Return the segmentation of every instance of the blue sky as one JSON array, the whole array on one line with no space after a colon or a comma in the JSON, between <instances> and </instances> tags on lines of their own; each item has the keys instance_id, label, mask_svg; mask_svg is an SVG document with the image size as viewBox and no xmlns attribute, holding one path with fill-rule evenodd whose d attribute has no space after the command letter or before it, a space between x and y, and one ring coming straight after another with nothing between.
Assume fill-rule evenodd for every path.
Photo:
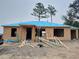
<instances>
[{"instance_id":1,"label":"blue sky","mask_svg":"<svg viewBox=\"0 0 79 59\"><path fill-rule=\"evenodd\" d=\"M69 5L73 0L0 0L0 24L8 24L18 22L30 21L33 20L31 21L36 20L37 20L37 18L31 15L32 11L32 10L34 7L36 3L40 2L44 4L46 8L48 4L54 5L57 10L56 16L53 16L53 22L59 23L63 23L62 16L63 15L65 15ZM42 19L45 21L48 21L46 20L50 21L50 18L46 19ZM2 32L2 28L0 26L0 32Z\"/></svg>"}]
</instances>

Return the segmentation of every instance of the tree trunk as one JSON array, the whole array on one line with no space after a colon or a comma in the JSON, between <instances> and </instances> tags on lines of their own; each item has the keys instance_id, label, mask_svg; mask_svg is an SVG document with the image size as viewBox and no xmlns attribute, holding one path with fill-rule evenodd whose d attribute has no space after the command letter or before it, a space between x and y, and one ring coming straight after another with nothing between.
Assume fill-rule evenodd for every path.
<instances>
[{"instance_id":1,"label":"tree trunk","mask_svg":"<svg viewBox=\"0 0 79 59\"><path fill-rule=\"evenodd\" d=\"M50 15L51 17L51 24L52 22L52 15Z\"/></svg>"},{"instance_id":2,"label":"tree trunk","mask_svg":"<svg viewBox=\"0 0 79 59\"><path fill-rule=\"evenodd\" d=\"M40 13L39 15L39 22L40 20Z\"/></svg>"},{"instance_id":3,"label":"tree trunk","mask_svg":"<svg viewBox=\"0 0 79 59\"><path fill-rule=\"evenodd\" d=\"M38 29L38 39L40 42L40 38L39 40L40 36L40 26ZM40 13L39 15L38 19L39 17L39 23L40 21Z\"/></svg>"}]
</instances>

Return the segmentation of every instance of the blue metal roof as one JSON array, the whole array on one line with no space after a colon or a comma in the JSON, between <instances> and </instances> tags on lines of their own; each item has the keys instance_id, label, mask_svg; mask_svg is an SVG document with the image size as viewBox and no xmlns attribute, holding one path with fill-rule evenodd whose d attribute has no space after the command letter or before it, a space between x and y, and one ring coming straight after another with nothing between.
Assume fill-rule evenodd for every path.
<instances>
[{"instance_id":1,"label":"blue metal roof","mask_svg":"<svg viewBox=\"0 0 79 59\"><path fill-rule=\"evenodd\" d=\"M42 26L65 26L63 24L59 24L53 23L42 21L29 21L31 22L26 22L19 24L22 25L29 25Z\"/></svg>"},{"instance_id":2,"label":"blue metal roof","mask_svg":"<svg viewBox=\"0 0 79 59\"><path fill-rule=\"evenodd\" d=\"M44 27L45 26L49 26L47 27L56 26L57 27L62 26L66 26L64 24L60 24L47 22L43 21L30 21L28 22L22 22L13 24L3 25L4 26L16 26L25 25L29 25L40 26Z\"/></svg>"},{"instance_id":3,"label":"blue metal roof","mask_svg":"<svg viewBox=\"0 0 79 59\"><path fill-rule=\"evenodd\" d=\"M15 24L8 24L2 26L21 26L17 23L13 23Z\"/></svg>"}]
</instances>

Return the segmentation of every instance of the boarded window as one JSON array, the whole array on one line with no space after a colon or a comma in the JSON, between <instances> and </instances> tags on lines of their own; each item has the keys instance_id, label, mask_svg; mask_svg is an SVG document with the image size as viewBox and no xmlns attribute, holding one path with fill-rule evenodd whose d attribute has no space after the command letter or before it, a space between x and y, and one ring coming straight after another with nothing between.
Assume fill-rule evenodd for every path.
<instances>
[{"instance_id":1,"label":"boarded window","mask_svg":"<svg viewBox=\"0 0 79 59\"><path fill-rule=\"evenodd\" d=\"M54 29L54 36L60 37L64 37L64 29Z\"/></svg>"},{"instance_id":2,"label":"boarded window","mask_svg":"<svg viewBox=\"0 0 79 59\"><path fill-rule=\"evenodd\" d=\"M16 33L17 29L16 28L12 28L11 31L11 37L16 37Z\"/></svg>"}]
</instances>

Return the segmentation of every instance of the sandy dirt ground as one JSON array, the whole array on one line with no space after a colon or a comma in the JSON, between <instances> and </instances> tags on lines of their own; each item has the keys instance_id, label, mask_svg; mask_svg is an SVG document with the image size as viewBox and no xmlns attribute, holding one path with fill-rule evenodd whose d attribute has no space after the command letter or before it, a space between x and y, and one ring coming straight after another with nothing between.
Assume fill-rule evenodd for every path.
<instances>
[{"instance_id":1,"label":"sandy dirt ground","mask_svg":"<svg viewBox=\"0 0 79 59\"><path fill-rule=\"evenodd\" d=\"M0 59L79 59L79 40L75 40L71 41L66 41L62 42L64 43L70 48L68 49L67 49L63 47L54 46L51 48L49 47L48 49L47 47L37 48L36 47L34 48L27 46L21 47L23 48L18 48L16 44L16 46L9 46L1 48L0 49Z\"/></svg>"}]
</instances>

